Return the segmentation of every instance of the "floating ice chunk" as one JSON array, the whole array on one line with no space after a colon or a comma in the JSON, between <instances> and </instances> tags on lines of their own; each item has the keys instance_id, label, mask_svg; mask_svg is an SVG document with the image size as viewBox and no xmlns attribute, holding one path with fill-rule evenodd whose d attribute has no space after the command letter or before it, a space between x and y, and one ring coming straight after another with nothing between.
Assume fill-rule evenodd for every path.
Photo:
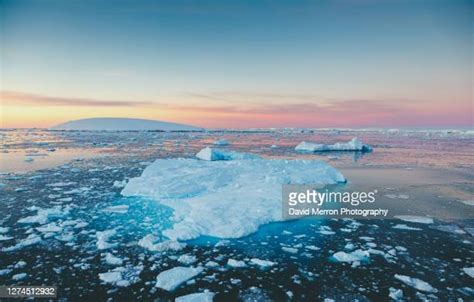
<instances>
[{"instance_id":1,"label":"floating ice chunk","mask_svg":"<svg viewBox=\"0 0 474 302\"><path fill-rule=\"evenodd\" d=\"M367 145L362 143L358 138L354 137L351 141L344 143L337 143L330 145L324 144L320 144L308 142L303 141L295 147L295 151L313 152L330 151L358 151L367 152L372 151L371 147Z\"/></svg>"},{"instance_id":2,"label":"floating ice chunk","mask_svg":"<svg viewBox=\"0 0 474 302\"><path fill-rule=\"evenodd\" d=\"M400 289L396 289L392 287L390 287L389 290L389 298L390 298L396 301L402 301L403 299L403 291Z\"/></svg>"},{"instance_id":3,"label":"floating ice chunk","mask_svg":"<svg viewBox=\"0 0 474 302\"><path fill-rule=\"evenodd\" d=\"M221 146L229 145L229 142L228 141L224 139L221 139L216 141L212 144L216 145Z\"/></svg>"},{"instance_id":4,"label":"floating ice chunk","mask_svg":"<svg viewBox=\"0 0 474 302\"><path fill-rule=\"evenodd\" d=\"M157 243L158 237L155 236L151 234L149 234L139 240L138 245L150 251L155 252L178 251L183 249L186 245L186 244L171 240L162 241Z\"/></svg>"},{"instance_id":5,"label":"floating ice chunk","mask_svg":"<svg viewBox=\"0 0 474 302\"><path fill-rule=\"evenodd\" d=\"M41 242L42 240L40 236L34 234L30 234L27 238L20 240L17 244L13 246L7 247L2 248L2 251L5 252L9 252L19 250L27 246L30 246Z\"/></svg>"},{"instance_id":6,"label":"floating ice chunk","mask_svg":"<svg viewBox=\"0 0 474 302\"><path fill-rule=\"evenodd\" d=\"M398 224L392 227L395 229L407 230L420 231L423 229L419 228L407 226L406 224Z\"/></svg>"},{"instance_id":7,"label":"floating ice chunk","mask_svg":"<svg viewBox=\"0 0 474 302\"><path fill-rule=\"evenodd\" d=\"M401 281L407 285L412 287L418 290L426 292L435 293L439 291L435 288L434 288L428 283L422 280L408 276L395 274L395 278Z\"/></svg>"},{"instance_id":8,"label":"floating ice chunk","mask_svg":"<svg viewBox=\"0 0 474 302\"><path fill-rule=\"evenodd\" d=\"M190 294L183 296L177 297L175 300L175 302L212 302L215 294L212 292L205 292L201 293L196 293Z\"/></svg>"},{"instance_id":9,"label":"floating ice chunk","mask_svg":"<svg viewBox=\"0 0 474 302\"><path fill-rule=\"evenodd\" d=\"M14 270L7 268L5 269L0 269L0 276L4 276L9 274Z\"/></svg>"},{"instance_id":10,"label":"floating ice chunk","mask_svg":"<svg viewBox=\"0 0 474 302\"><path fill-rule=\"evenodd\" d=\"M227 263L228 266L236 268L242 268L247 266L245 262L243 261L233 259L229 259Z\"/></svg>"},{"instance_id":11,"label":"floating ice chunk","mask_svg":"<svg viewBox=\"0 0 474 302\"><path fill-rule=\"evenodd\" d=\"M434 221L432 218L419 216L409 215L398 215L394 217L396 218L405 221L415 223L427 224L431 224L435 222Z\"/></svg>"},{"instance_id":12,"label":"floating ice chunk","mask_svg":"<svg viewBox=\"0 0 474 302\"><path fill-rule=\"evenodd\" d=\"M474 206L474 200L464 200L462 201L461 202L467 205Z\"/></svg>"},{"instance_id":13,"label":"floating ice chunk","mask_svg":"<svg viewBox=\"0 0 474 302\"><path fill-rule=\"evenodd\" d=\"M199 159L209 161L225 160L248 159L258 159L261 157L260 156L253 154L236 152L234 151L226 151L208 147L206 147L197 153L196 156Z\"/></svg>"},{"instance_id":14,"label":"floating ice chunk","mask_svg":"<svg viewBox=\"0 0 474 302\"><path fill-rule=\"evenodd\" d=\"M13 239L13 237L0 234L0 241L5 241Z\"/></svg>"},{"instance_id":15,"label":"floating ice chunk","mask_svg":"<svg viewBox=\"0 0 474 302\"><path fill-rule=\"evenodd\" d=\"M463 271L468 275L473 278L474 278L474 267L465 267L467 268L463 268Z\"/></svg>"},{"instance_id":16,"label":"floating ice chunk","mask_svg":"<svg viewBox=\"0 0 474 302\"><path fill-rule=\"evenodd\" d=\"M107 272L105 273L99 273L99 279L104 282L107 283L111 284L115 284L120 281L122 281L122 276L121 272Z\"/></svg>"},{"instance_id":17,"label":"floating ice chunk","mask_svg":"<svg viewBox=\"0 0 474 302\"><path fill-rule=\"evenodd\" d=\"M118 267L108 272L99 274L99 279L106 283L114 285L121 287L126 287L140 280L138 276L143 269L143 265L135 266L128 265L124 267Z\"/></svg>"},{"instance_id":18,"label":"floating ice chunk","mask_svg":"<svg viewBox=\"0 0 474 302\"><path fill-rule=\"evenodd\" d=\"M59 182L55 183L48 184L45 186L52 187L63 187L70 186L76 184L76 182Z\"/></svg>"},{"instance_id":19,"label":"floating ice chunk","mask_svg":"<svg viewBox=\"0 0 474 302\"><path fill-rule=\"evenodd\" d=\"M316 251L321 249L320 248L316 246L312 245L308 245L304 247L306 248L305 249Z\"/></svg>"},{"instance_id":20,"label":"floating ice chunk","mask_svg":"<svg viewBox=\"0 0 474 302\"><path fill-rule=\"evenodd\" d=\"M111 230L100 231L96 233L97 240L96 245L99 250L102 250L112 248L117 246L117 243L109 243L108 240L117 233L115 229L111 229Z\"/></svg>"},{"instance_id":21,"label":"floating ice chunk","mask_svg":"<svg viewBox=\"0 0 474 302\"><path fill-rule=\"evenodd\" d=\"M18 223L31 224L37 223L39 224L43 224L47 223L50 218L55 218L62 217L68 214L69 214L69 207L65 207L63 208L59 206L56 207L47 209L44 209L36 207L32 208L33 210L37 210L37 214L33 216L29 216L18 220Z\"/></svg>"},{"instance_id":22,"label":"floating ice chunk","mask_svg":"<svg viewBox=\"0 0 474 302\"><path fill-rule=\"evenodd\" d=\"M178 257L177 261L183 264L188 265L189 265L197 261L197 257L192 255L188 255L187 254L183 255L180 255L182 256Z\"/></svg>"},{"instance_id":23,"label":"floating ice chunk","mask_svg":"<svg viewBox=\"0 0 474 302\"><path fill-rule=\"evenodd\" d=\"M205 265L207 267L216 267L220 265L216 262L212 261L208 261Z\"/></svg>"},{"instance_id":24,"label":"floating ice chunk","mask_svg":"<svg viewBox=\"0 0 474 302\"><path fill-rule=\"evenodd\" d=\"M3 234L8 232L9 231L9 227L0 227L0 234Z\"/></svg>"},{"instance_id":25,"label":"floating ice chunk","mask_svg":"<svg viewBox=\"0 0 474 302\"><path fill-rule=\"evenodd\" d=\"M289 247L282 247L282 250L288 253L290 253L294 254L298 253L298 249Z\"/></svg>"},{"instance_id":26,"label":"floating ice chunk","mask_svg":"<svg viewBox=\"0 0 474 302\"><path fill-rule=\"evenodd\" d=\"M62 231L62 227L60 227L53 222L48 224L47 224L40 227L37 227L36 230L42 233L55 233L60 232Z\"/></svg>"},{"instance_id":27,"label":"floating ice chunk","mask_svg":"<svg viewBox=\"0 0 474 302\"><path fill-rule=\"evenodd\" d=\"M111 213L115 213L124 214L128 212L129 206L127 205L116 205L114 206L110 206L104 209L103 210L103 211Z\"/></svg>"},{"instance_id":28,"label":"floating ice chunk","mask_svg":"<svg viewBox=\"0 0 474 302\"><path fill-rule=\"evenodd\" d=\"M295 147L295 150L298 151L313 152L320 151L324 151L325 145L323 144L319 144L303 141Z\"/></svg>"},{"instance_id":29,"label":"floating ice chunk","mask_svg":"<svg viewBox=\"0 0 474 302\"><path fill-rule=\"evenodd\" d=\"M436 226L432 226L431 228L439 230L445 232L456 234L465 234L466 232L456 225L438 225Z\"/></svg>"},{"instance_id":30,"label":"floating ice chunk","mask_svg":"<svg viewBox=\"0 0 474 302\"><path fill-rule=\"evenodd\" d=\"M252 258L250 261L250 263L258 266L262 268L267 268L275 265L277 263L267 260L263 260L256 258Z\"/></svg>"},{"instance_id":31,"label":"floating ice chunk","mask_svg":"<svg viewBox=\"0 0 474 302\"><path fill-rule=\"evenodd\" d=\"M172 291L178 287L183 283L193 278L198 275L203 271L203 267L185 267L180 266L161 272L157 277L155 286L168 291Z\"/></svg>"},{"instance_id":32,"label":"floating ice chunk","mask_svg":"<svg viewBox=\"0 0 474 302\"><path fill-rule=\"evenodd\" d=\"M331 257L338 262L361 262L366 261L369 259L370 255L368 251L364 251L360 249L359 249L349 253L348 253L341 251L337 252Z\"/></svg>"},{"instance_id":33,"label":"floating ice chunk","mask_svg":"<svg viewBox=\"0 0 474 302\"><path fill-rule=\"evenodd\" d=\"M27 278L28 275L25 273L18 273L20 274L16 274L12 276L12 280L17 281L19 281Z\"/></svg>"},{"instance_id":34,"label":"floating ice chunk","mask_svg":"<svg viewBox=\"0 0 474 302\"><path fill-rule=\"evenodd\" d=\"M173 209L173 219L175 223L171 229L164 230L163 234L173 240L188 240L204 235L222 238L237 238L253 233L263 224L282 220L281 184L305 184L325 185L345 182L345 178L336 170L323 161L303 160L266 160L262 159L221 161L212 162L189 159L158 159L144 170L140 177L130 179L127 185L122 191L123 196L142 196L152 198Z\"/></svg>"},{"instance_id":35,"label":"floating ice chunk","mask_svg":"<svg viewBox=\"0 0 474 302\"><path fill-rule=\"evenodd\" d=\"M127 182L126 180L121 180L123 181L114 181L113 186L113 187L118 188L122 188L126 186Z\"/></svg>"},{"instance_id":36,"label":"floating ice chunk","mask_svg":"<svg viewBox=\"0 0 474 302\"><path fill-rule=\"evenodd\" d=\"M118 257L117 257L110 253L106 253L105 256L105 260L107 264L112 265L122 265L124 260Z\"/></svg>"}]
</instances>

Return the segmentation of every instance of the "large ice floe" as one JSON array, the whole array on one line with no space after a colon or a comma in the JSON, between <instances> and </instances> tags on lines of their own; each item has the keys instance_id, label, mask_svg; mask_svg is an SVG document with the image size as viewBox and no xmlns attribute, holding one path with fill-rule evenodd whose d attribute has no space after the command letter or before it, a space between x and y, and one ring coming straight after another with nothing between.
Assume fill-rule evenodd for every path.
<instances>
[{"instance_id":1,"label":"large ice floe","mask_svg":"<svg viewBox=\"0 0 474 302\"><path fill-rule=\"evenodd\" d=\"M314 184L320 186L345 182L344 176L335 169L323 161L313 160L284 160L246 159L219 161L206 161L194 159L158 159L144 170L141 176L130 180L121 193L125 196L141 196L153 199L173 209L173 226L162 233L171 240L189 240L203 235L224 238L238 238L255 232L261 225L282 220L281 190L283 184Z\"/></svg>"},{"instance_id":2,"label":"large ice floe","mask_svg":"<svg viewBox=\"0 0 474 302\"><path fill-rule=\"evenodd\" d=\"M310 152L336 151L355 151L368 152L372 151L372 147L368 145L362 143L358 138L354 137L351 141L343 143L327 144L322 144L303 141L295 147L295 151Z\"/></svg>"}]
</instances>

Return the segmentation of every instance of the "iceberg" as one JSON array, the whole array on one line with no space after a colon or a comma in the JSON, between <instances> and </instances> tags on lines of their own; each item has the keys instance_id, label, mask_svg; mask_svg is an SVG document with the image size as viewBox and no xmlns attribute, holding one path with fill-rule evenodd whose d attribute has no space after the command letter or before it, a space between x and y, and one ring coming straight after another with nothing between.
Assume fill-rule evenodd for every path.
<instances>
[{"instance_id":1,"label":"iceberg","mask_svg":"<svg viewBox=\"0 0 474 302\"><path fill-rule=\"evenodd\" d=\"M258 159L261 157L260 156L252 154L236 152L234 151L226 151L208 147L206 147L198 152L196 155L197 158L202 160L211 161L225 160L248 159Z\"/></svg>"},{"instance_id":2,"label":"iceberg","mask_svg":"<svg viewBox=\"0 0 474 302\"><path fill-rule=\"evenodd\" d=\"M420 216L410 215L396 215L394 217L403 221L414 223L427 224L433 224L434 222L434 220L432 218Z\"/></svg>"},{"instance_id":3,"label":"iceberg","mask_svg":"<svg viewBox=\"0 0 474 302\"><path fill-rule=\"evenodd\" d=\"M55 130L68 130L91 131L147 131L151 130L160 131L201 131L204 129L188 125L153 120L126 118L87 118L89 119L84 119L69 121L55 126L50 129Z\"/></svg>"},{"instance_id":4,"label":"iceberg","mask_svg":"<svg viewBox=\"0 0 474 302\"><path fill-rule=\"evenodd\" d=\"M157 277L155 286L168 291L172 291L178 287L183 283L193 278L201 273L204 269L201 267L185 267L180 266L161 272Z\"/></svg>"},{"instance_id":5,"label":"iceberg","mask_svg":"<svg viewBox=\"0 0 474 302\"><path fill-rule=\"evenodd\" d=\"M351 141L343 143L336 143L331 145L325 144L321 144L303 141L295 147L295 151L311 152L334 151L355 151L368 152L372 151L372 147L368 145L362 143L358 138L354 137Z\"/></svg>"},{"instance_id":6,"label":"iceberg","mask_svg":"<svg viewBox=\"0 0 474 302\"><path fill-rule=\"evenodd\" d=\"M283 184L313 184L317 186L323 186L331 184L342 183L346 181L343 175L323 161L315 160L267 160L263 159L216 161L205 161L193 159L158 159L146 168L140 177L131 178L121 193L124 196L140 196L153 199L169 207L174 210L172 219L174 223L169 229L164 230L163 234L171 240L187 240L196 238L203 235L221 238L239 238L255 232L261 225L282 220L281 188Z\"/></svg>"}]
</instances>

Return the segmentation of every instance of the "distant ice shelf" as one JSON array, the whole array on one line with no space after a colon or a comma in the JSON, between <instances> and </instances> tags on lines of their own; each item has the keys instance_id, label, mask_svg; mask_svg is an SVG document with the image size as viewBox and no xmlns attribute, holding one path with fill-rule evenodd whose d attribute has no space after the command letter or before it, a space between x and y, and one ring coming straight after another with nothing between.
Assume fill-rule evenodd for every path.
<instances>
[{"instance_id":1,"label":"distant ice shelf","mask_svg":"<svg viewBox=\"0 0 474 302\"><path fill-rule=\"evenodd\" d=\"M55 130L70 130L93 131L144 131L148 130L165 131L202 131L204 129L188 125L154 120L127 118L90 118L86 119L83 119L66 122L55 126L50 129Z\"/></svg>"},{"instance_id":2,"label":"distant ice shelf","mask_svg":"<svg viewBox=\"0 0 474 302\"><path fill-rule=\"evenodd\" d=\"M255 232L261 225L282 220L282 202L281 190L283 184L313 184L321 186L345 182L344 176L324 161L312 160L286 160L244 159L220 161L209 161L194 159L158 159L145 169L140 177L130 179L121 194L125 196L139 196L151 198L173 209L173 216L174 225L162 233L171 240L189 240L203 235L224 238L239 238Z\"/></svg>"},{"instance_id":3,"label":"distant ice shelf","mask_svg":"<svg viewBox=\"0 0 474 302\"><path fill-rule=\"evenodd\" d=\"M322 144L303 141L295 147L295 151L312 152L335 151L355 151L368 152L372 151L372 147L368 145L362 143L358 138L354 137L351 141L343 143L327 144Z\"/></svg>"}]
</instances>

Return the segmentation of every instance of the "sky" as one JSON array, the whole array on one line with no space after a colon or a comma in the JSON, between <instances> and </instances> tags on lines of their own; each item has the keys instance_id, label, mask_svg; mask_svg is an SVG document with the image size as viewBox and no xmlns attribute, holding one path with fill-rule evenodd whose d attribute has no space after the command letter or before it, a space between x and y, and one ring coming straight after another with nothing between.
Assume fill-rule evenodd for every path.
<instances>
[{"instance_id":1,"label":"sky","mask_svg":"<svg viewBox=\"0 0 474 302\"><path fill-rule=\"evenodd\" d=\"M304 127L473 127L473 55L474 1L365 0L297 1L178 1L13 0L0 0L0 127L48 127L70 120L93 117L121 117L144 118L183 123L210 128Z\"/></svg>"}]
</instances>

